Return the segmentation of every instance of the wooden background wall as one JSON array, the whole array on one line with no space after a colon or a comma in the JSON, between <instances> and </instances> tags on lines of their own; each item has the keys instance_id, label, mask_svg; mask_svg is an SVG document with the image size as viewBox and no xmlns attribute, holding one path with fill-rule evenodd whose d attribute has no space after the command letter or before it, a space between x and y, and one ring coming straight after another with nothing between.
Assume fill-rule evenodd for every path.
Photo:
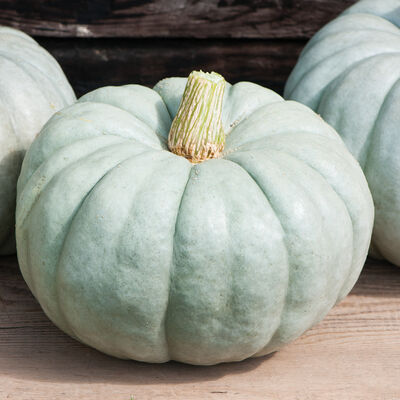
<instances>
[{"instance_id":1,"label":"wooden background wall","mask_svg":"<svg viewBox=\"0 0 400 400\"><path fill-rule=\"evenodd\" d=\"M228 81L250 80L282 92L284 83L307 40L322 26L356 1L354 0L154 0L94 0L90 1L68 0L0 0L0 24L18 28L31 35L54 55L64 69L79 96L97 87L110 84L139 83L151 86L165 76L186 76L192 69L214 70L224 75Z\"/></svg>"}]
</instances>

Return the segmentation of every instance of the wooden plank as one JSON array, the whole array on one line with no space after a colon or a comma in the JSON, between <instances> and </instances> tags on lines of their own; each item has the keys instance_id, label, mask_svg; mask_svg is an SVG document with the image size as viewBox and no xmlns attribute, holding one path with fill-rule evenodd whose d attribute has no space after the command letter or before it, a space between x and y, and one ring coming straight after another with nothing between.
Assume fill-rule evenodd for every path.
<instances>
[{"instance_id":1,"label":"wooden plank","mask_svg":"<svg viewBox=\"0 0 400 400\"><path fill-rule=\"evenodd\" d=\"M63 0L56 1L38 0L0 0L0 24L16 27L36 36L81 37L123 37L142 38L147 37L174 38L309 38L318 29L356 1L354 0L305 0L301 1L285 0L173 0L130 1L122 0L71 1Z\"/></svg>"},{"instance_id":2,"label":"wooden plank","mask_svg":"<svg viewBox=\"0 0 400 400\"><path fill-rule=\"evenodd\" d=\"M40 38L39 42L56 57L79 96L100 86L135 83L152 86L161 79L171 76L186 76L193 70L216 71L224 75L227 80L233 83L243 80L252 81L282 93L285 82L292 69L306 41L300 40L230 40L154 39L70 39Z\"/></svg>"},{"instance_id":3,"label":"wooden plank","mask_svg":"<svg viewBox=\"0 0 400 400\"><path fill-rule=\"evenodd\" d=\"M196 399L309 400L399 400L400 396L400 269L382 262L368 261L359 281L349 296L331 311L324 321L287 347L271 356L232 364L226 364L209 367L197 367L174 363L155 365L113 359L70 339L49 322L30 293L18 271L14 257L0 259L0 398L11 400L82 400L129 400L132 394L135 400L179 399L186 400Z\"/></svg>"}]
</instances>

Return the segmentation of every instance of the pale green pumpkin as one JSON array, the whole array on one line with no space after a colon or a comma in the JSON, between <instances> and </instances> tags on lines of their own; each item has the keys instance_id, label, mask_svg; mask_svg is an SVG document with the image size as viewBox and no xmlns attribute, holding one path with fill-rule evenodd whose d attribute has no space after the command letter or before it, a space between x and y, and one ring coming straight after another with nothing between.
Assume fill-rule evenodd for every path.
<instances>
[{"instance_id":1,"label":"pale green pumpkin","mask_svg":"<svg viewBox=\"0 0 400 400\"><path fill-rule=\"evenodd\" d=\"M0 26L0 255L15 253L15 239L14 234L16 187L23 157L27 148L46 122L55 111L68 105L75 101L75 96L61 69L54 58L27 35L17 30Z\"/></svg>"},{"instance_id":2,"label":"pale green pumpkin","mask_svg":"<svg viewBox=\"0 0 400 400\"><path fill-rule=\"evenodd\" d=\"M286 98L299 101L311 107L338 131L351 152L359 161L365 173L373 196L376 209L376 215L371 247L371 255L378 257L382 257L400 266L400 58L400 0L365 0L357 3L315 35L303 51L296 66L287 83L285 93Z\"/></svg>"},{"instance_id":3,"label":"pale green pumpkin","mask_svg":"<svg viewBox=\"0 0 400 400\"><path fill-rule=\"evenodd\" d=\"M221 83L219 76L195 73L191 77L181 107L170 134L170 146L179 147L184 157L168 151L167 142L172 120L177 113L187 80L183 78L164 79L151 89L136 85L102 88L85 95L75 104L57 113L45 126L27 153L19 180L16 229L19 261L24 278L46 313L56 325L73 337L110 355L150 362L178 361L204 365L240 360L270 353L297 337L320 320L354 285L365 260L373 224L373 204L363 173L335 131L310 109L296 102L287 102L274 92L251 83L226 84L221 111L222 91L216 87ZM203 148L196 150L196 140L203 134L208 136ZM197 159L194 165L185 157Z\"/></svg>"}]
</instances>

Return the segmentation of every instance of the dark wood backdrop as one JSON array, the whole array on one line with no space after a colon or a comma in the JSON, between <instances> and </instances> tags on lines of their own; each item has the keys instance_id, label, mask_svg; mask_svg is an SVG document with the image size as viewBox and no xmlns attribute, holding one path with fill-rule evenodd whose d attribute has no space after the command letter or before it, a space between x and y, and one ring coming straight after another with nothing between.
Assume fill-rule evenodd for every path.
<instances>
[{"instance_id":1,"label":"dark wood backdrop","mask_svg":"<svg viewBox=\"0 0 400 400\"><path fill-rule=\"evenodd\" d=\"M160 0L94 0L90 1L68 0L0 0L0 24L18 28L31 35L54 55L64 69L78 96L97 87L111 84L138 83L150 86L165 76L186 76L193 69L213 70L223 74L228 81L249 80L282 92L284 83L306 41L322 26L356 1L354 0Z\"/></svg>"}]
</instances>

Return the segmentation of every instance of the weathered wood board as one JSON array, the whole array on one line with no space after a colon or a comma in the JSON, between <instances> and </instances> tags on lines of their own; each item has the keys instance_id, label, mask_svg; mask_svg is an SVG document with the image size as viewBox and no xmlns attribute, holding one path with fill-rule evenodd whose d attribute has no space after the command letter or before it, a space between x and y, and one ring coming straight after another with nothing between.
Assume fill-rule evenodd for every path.
<instances>
[{"instance_id":1,"label":"weathered wood board","mask_svg":"<svg viewBox=\"0 0 400 400\"><path fill-rule=\"evenodd\" d=\"M215 71L221 73L229 82L234 83L244 80L255 82L278 92L283 93L284 83L291 71L305 42L294 40L279 41L275 40L217 40L169 39L145 40L127 39L71 39L39 38L39 43L51 52L62 66L78 96L101 86L134 83L142 84L151 87L161 79L173 76L187 76L193 70Z\"/></svg>"},{"instance_id":2,"label":"weathered wood board","mask_svg":"<svg viewBox=\"0 0 400 400\"><path fill-rule=\"evenodd\" d=\"M178 399L183 400L232 400L400 400L400 268L384 263L368 261L359 281L349 296L330 312L326 319L292 344L271 356L232 364L224 364L211 367L197 367L176 363L156 365L113 359L85 346L66 336L48 320L30 293L19 272L14 258L0 259L0 399L15 400L130 400L131 396L136 400Z\"/></svg>"},{"instance_id":3,"label":"weathered wood board","mask_svg":"<svg viewBox=\"0 0 400 400\"><path fill-rule=\"evenodd\" d=\"M118 0L96 0L92 1L64 0L53 1L41 0L0 0L0 24L16 27L37 36L76 37L121 37L142 38L146 37L173 38L308 38L320 27L356 1L354 0L231 0L138 0L134 1Z\"/></svg>"}]
</instances>

